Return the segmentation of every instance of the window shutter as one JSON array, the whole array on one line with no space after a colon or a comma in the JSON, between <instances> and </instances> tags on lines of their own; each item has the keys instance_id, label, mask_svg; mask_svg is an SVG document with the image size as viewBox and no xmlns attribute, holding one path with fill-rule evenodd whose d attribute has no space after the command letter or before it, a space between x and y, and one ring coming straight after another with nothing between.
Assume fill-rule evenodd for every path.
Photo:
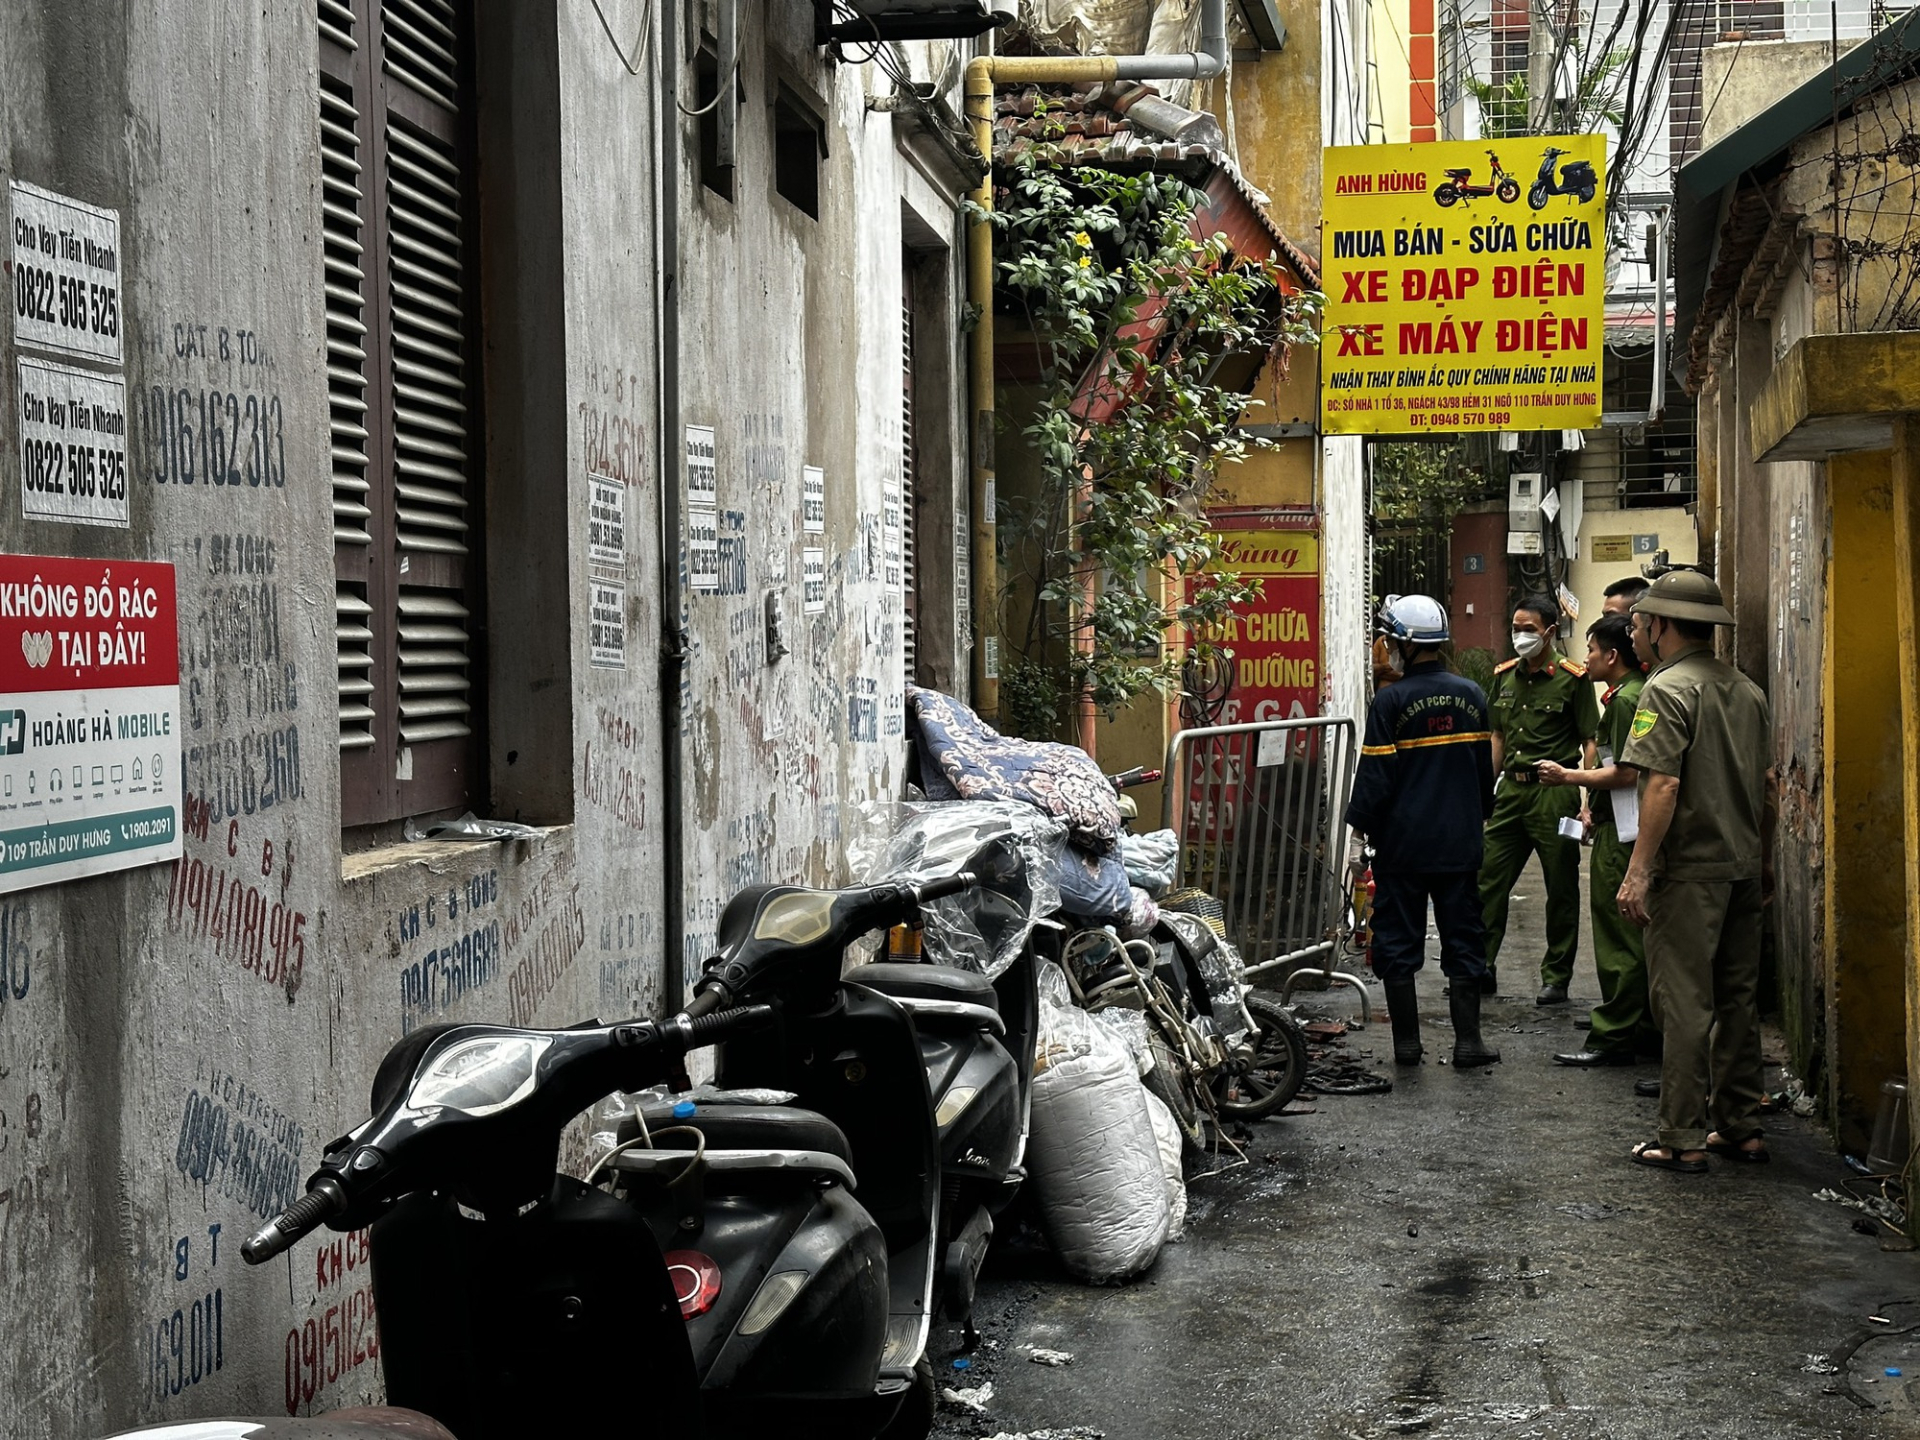
<instances>
[{"instance_id":1,"label":"window shutter","mask_svg":"<svg viewBox=\"0 0 1920 1440\"><path fill-rule=\"evenodd\" d=\"M477 773L473 686L477 569L473 483L479 473L473 397L472 257L466 222L470 147L462 142L470 6L446 0L318 0L321 73L321 148L332 453L343 824L360 826L473 802L471 779Z\"/></svg>"}]
</instances>

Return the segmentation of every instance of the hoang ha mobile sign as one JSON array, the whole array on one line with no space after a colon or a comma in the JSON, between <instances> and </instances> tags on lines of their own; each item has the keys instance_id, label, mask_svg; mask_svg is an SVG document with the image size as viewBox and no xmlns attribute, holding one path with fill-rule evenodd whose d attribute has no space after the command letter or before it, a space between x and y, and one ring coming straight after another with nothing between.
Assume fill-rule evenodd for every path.
<instances>
[{"instance_id":1,"label":"hoang ha mobile sign","mask_svg":"<svg viewBox=\"0 0 1920 1440\"><path fill-rule=\"evenodd\" d=\"M1325 432L1426 435L1465 431L1587 429L1600 424L1605 290L1605 137L1589 135L1329 148L1324 153L1323 282L1327 298L1321 347L1322 427Z\"/></svg>"},{"instance_id":2,"label":"hoang ha mobile sign","mask_svg":"<svg viewBox=\"0 0 1920 1440\"><path fill-rule=\"evenodd\" d=\"M166 563L0 554L0 893L178 858L182 847L178 636L174 566Z\"/></svg>"}]
</instances>

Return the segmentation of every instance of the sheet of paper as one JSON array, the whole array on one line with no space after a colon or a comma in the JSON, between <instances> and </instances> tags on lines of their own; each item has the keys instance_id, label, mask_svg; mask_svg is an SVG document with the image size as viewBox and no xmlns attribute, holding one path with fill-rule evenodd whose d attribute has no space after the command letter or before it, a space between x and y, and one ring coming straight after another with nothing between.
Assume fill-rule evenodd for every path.
<instances>
[{"instance_id":1,"label":"sheet of paper","mask_svg":"<svg viewBox=\"0 0 1920 1440\"><path fill-rule=\"evenodd\" d=\"M1621 842L1631 844L1638 836L1638 796L1637 785L1609 791L1617 835ZM1612 767L1616 762L1610 750L1605 746L1599 748L1599 760L1602 768Z\"/></svg>"}]
</instances>

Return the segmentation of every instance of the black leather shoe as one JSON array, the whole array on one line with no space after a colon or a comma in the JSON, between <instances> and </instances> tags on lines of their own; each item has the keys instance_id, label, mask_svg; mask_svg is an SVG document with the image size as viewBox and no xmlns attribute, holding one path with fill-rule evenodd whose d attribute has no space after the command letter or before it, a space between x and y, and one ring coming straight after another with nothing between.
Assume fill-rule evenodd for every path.
<instances>
[{"instance_id":1,"label":"black leather shoe","mask_svg":"<svg viewBox=\"0 0 1920 1440\"><path fill-rule=\"evenodd\" d=\"M1569 998L1566 986L1562 985L1547 984L1542 986L1536 997L1535 1003L1539 1006L1547 1006L1567 1003Z\"/></svg>"},{"instance_id":2,"label":"black leather shoe","mask_svg":"<svg viewBox=\"0 0 1920 1440\"><path fill-rule=\"evenodd\" d=\"M1636 1062L1632 1049L1603 1051L1585 1050L1576 1052L1555 1054L1552 1061L1559 1065L1580 1068L1588 1068L1608 1066L1630 1066Z\"/></svg>"},{"instance_id":3,"label":"black leather shoe","mask_svg":"<svg viewBox=\"0 0 1920 1440\"><path fill-rule=\"evenodd\" d=\"M1635 1081L1633 1088L1635 1095L1646 1098L1659 1098L1661 1091L1661 1081L1657 1078L1648 1078Z\"/></svg>"}]
</instances>

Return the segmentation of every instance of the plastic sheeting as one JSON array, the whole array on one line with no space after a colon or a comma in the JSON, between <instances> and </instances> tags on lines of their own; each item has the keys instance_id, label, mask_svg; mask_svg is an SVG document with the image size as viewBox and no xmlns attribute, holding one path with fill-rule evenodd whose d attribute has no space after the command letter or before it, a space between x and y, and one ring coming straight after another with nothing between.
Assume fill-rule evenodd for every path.
<instances>
[{"instance_id":1,"label":"plastic sheeting","mask_svg":"<svg viewBox=\"0 0 1920 1440\"><path fill-rule=\"evenodd\" d=\"M876 803L861 807L861 826L850 847L850 863L862 883L921 882L961 872L981 849L998 840L1011 839L1019 846L1024 870L1024 885L991 890L984 887L927 903L922 909L923 943L928 960L997 977L1015 961L1037 921L1060 907L1054 867L1065 844L1065 823L1018 802L984 801Z\"/></svg>"},{"instance_id":2,"label":"plastic sheeting","mask_svg":"<svg viewBox=\"0 0 1920 1440\"><path fill-rule=\"evenodd\" d=\"M1090 1283L1118 1282L1141 1273L1153 1264L1167 1238L1172 1212L1160 1145L1134 1059L1122 1042L1073 1005L1057 1003L1067 987L1056 971L1043 979L1039 1043L1036 1053L1028 1168L1047 1236L1068 1272Z\"/></svg>"}]
</instances>

